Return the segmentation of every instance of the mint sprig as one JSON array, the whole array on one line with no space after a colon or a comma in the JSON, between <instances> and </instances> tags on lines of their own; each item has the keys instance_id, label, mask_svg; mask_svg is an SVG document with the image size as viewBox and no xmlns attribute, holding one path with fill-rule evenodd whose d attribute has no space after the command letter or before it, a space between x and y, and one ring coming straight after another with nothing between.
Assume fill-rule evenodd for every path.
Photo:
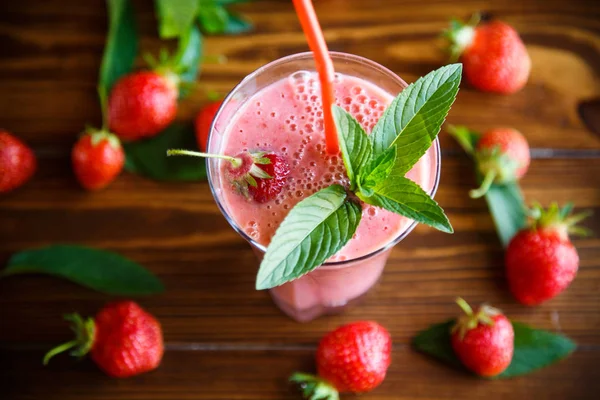
<instances>
[{"instance_id":1,"label":"mint sprig","mask_svg":"<svg viewBox=\"0 0 600 400\"><path fill-rule=\"evenodd\" d=\"M380 207L433 227L444 232L452 233L453 229L442 208L419 186L405 176L432 145L458 92L462 69L461 64L452 64L436 70L409 86L396 97L376 125L370 137L350 114L340 107L333 107L341 153L350 183L349 190L366 203ZM358 226L361 216L361 206L349 200L346 190L337 184L316 193L300 202L293 208L277 230L265 254L258 273L256 289L268 289L298 278L318 267L343 247L351 238Z\"/></svg>"},{"instance_id":2,"label":"mint sprig","mask_svg":"<svg viewBox=\"0 0 600 400\"><path fill-rule=\"evenodd\" d=\"M332 185L299 202L289 213L279 227L269 246L261 264L257 277L256 286L257 290L272 288L299 277L313 270L342 248L352 237L361 219L361 206L349 200L345 189L339 185Z\"/></svg>"}]
</instances>

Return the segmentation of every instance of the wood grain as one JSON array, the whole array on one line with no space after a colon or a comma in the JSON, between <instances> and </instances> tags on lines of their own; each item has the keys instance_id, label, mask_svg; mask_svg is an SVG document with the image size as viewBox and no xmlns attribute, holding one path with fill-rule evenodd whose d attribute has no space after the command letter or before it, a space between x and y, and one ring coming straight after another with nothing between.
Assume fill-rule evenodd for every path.
<instances>
[{"instance_id":1,"label":"wood grain","mask_svg":"<svg viewBox=\"0 0 600 400\"><path fill-rule=\"evenodd\" d=\"M0 379L3 388L8 386L10 399L21 400L46 399L126 400L141 399L164 400L218 399L227 400L236 399L277 400L302 398L296 389L287 383L287 378L295 371L312 372L313 348L300 348L289 350L270 350L252 349L220 351L167 351L160 369L144 375L125 380L115 380L102 375L88 359L79 363L57 358L47 369L41 366L42 351L3 352L5 370ZM378 400L407 400L502 399L571 400L594 399L600 389L600 383L595 372L600 351L596 349L577 353L553 366L526 377L507 380L480 380L459 371L455 371L412 351L406 346L396 346L392 354L392 363L385 381L374 391L359 398ZM548 390L548 382L552 382L552 389Z\"/></svg>"},{"instance_id":2,"label":"wood grain","mask_svg":"<svg viewBox=\"0 0 600 400\"><path fill-rule=\"evenodd\" d=\"M21 0L0 2L0 125L30 142L40 159L40 168L33 181L20 190L0 197L0 265L16 251L57 242L77 243L117 251L145 265L163 280L168 290L162 295L138 300L163 324L167 350L161 369L133 379L116 381L103 376L90 361L75 362L59 356L48 369L39 363L44 350L71 335L61 315L75 310L90 316L111 298L51 277L25 276L0 279L0 398L5 399L296 399L301 397L285 381L293 370L311 370L315 346L322 334L344 322L373 318L388 327L394 339L394 360L383 386L363 399L595 399L600 389L596 367L600 361L600 238L575 238L581 261L579 275L566 293L536 309L519 306L510 296L504 283L502 251L484 202L467 198L467 192L473 185L471 164L449 137L442 133L443 162L441 182L436 198L447 211L457 233L449 236L421 226L394 249L382 279L360 304L341 315L322 318L310 324L296 324L277 310L266 293L252 290L257 263L252 251L220 215L205 183L164 185L125 173L105 191L87 194L79 189L71 173L68 156L72 142L86 123L100 123L95 87L107 27L104 0L64 1ZM585 126L577 107L600 97L600 3L592 0L461 1L377 0L315 0L330 49L358 54L383 64L410 82L445 63L438 35L451 16L465 18L478 9L509 22L520 31L533 60L532 77L524 90L510 97L479 93L465 83L447 122L481 130L504 124L520 129L531 142L534 161L522 184L528 201L574 201L578 208L596 211L584 225L600 233L600 137ZM579 342L578 352L565 361L526 377L505 381L482 381L443 366L410 350L409 340L418 330L457 314L452 301L459 294L474 303L488 301L503 309L511 318L565 334ZM179 119L189 120L206 100L206 91L227 92L250 71L280 57L307 49L289 0L262 0L237 7L257 24L254 34L206 38L206 54L227 56L226 65L204 64L197 91L180 105ZM164 44L157 40L152 0L134 0L144 51L155 51Z\"/></svg>"}]
</instances>

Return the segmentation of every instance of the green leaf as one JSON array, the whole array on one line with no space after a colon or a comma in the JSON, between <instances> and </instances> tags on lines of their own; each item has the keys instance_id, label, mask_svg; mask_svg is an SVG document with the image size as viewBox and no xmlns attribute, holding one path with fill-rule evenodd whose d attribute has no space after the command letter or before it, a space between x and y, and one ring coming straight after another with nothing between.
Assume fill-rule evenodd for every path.
<instances>
[{"instance_id":1,"label":"green leaf","mask_svg":"<svg viewBox=\"0 0 600 400\"><path fill-rule=\"evenodd\" d=\"M390 174L396 161L397 153L397 146L393 146L388 149L376 159L367 164L360 172L360 175L358 179L360 187L366 189L375 187L379 183L385 180Z\"/></svg>"},{"instance_id":2,"label":"green leaf","mask_svg":"<svg viewBox=\"0 0 600 400\"><path fill-rule=\"evenodd\" d=\"M199 72L199 68L203 52L203 45L202 36L198 28L194 25L183 35L179 39L177 52L174 57L174 62L180 78L182 82L190 84L196 82ZM182 98L188 95L190 91L189 85L184 84L180 89L179 97Z\"/></svg>"},{"instance_id":3,"label":"green leaf","mask_svg":"<svg viewBox=\"0 0 600 400\"><path fill-rule=\"evenodd\" d=\"M348 199L344 188L339 185L332 185L299 202L288 214L277 230L268 247L258 272L256 284L257 290L268 289L282 284L302 276L318 267L343 247L351 238L355 232L361 218L361 207Z\"/></svg>"},{"instance_id":4,"label":"green leaf","mask_svg":"<svg viewBox=\"0 0 600 400\"><path fill-rule=\"evenodd\" d=\"M333 106L332 110L336 125L339 143L343 161L345 166L348 177L353 187L356 181L356 176L362 167L371 160L372 146L366 133L356 119L343 109L337 106Z\"/></svg>"},{"instance_id":5,"label":"green leaf","mask_svg":"<svg viewBox=\"0 0 600 400\"><path fill-rule=\"evenodd\" d=\"M450 332L456 320L450 320L445 322L433 325L427 329L420 332L412 339L412 344L418 351L432 356L458 369L465 369L461 362L456 356L452 347Z\"/></svg>"},{"instance_id":6,"label":"green leaf","mask_svg":"<svg viewBox=\"0 0 600 400\"><path fill-rule=\"evenodd\" d=\"M498 236L504 247L506 247L514 235L520 230L525 227L527 219L526 210L526 206L518 183L509 183L502 185L492 185L485 195L487 203L495 224Z\"/></svg>"},{"instance_id":7,"label":"green leaf","mask_svg":"<svg viewBox=\"0 0 600 400\"><path fill-rule=\"evenodd\" d=\"M198 18L203 30L204 31L209 34L217 34L224 33L229 19L229 13L224 7L217 4L213 1L205 0L201 4L198 14Z\"/></svg>"},{"instance_id":8,"label":"green leaf","mask_svg":"<svg viewBox=\"0 0 600 400\"><path fill-rule=\"evenodd\" d=\"M138 39L133 10L129 0L107 0L109 20L109 26L104 53L100 69L99 86L99 90L105 93L109 93L115 82L123 75L129 73L132 69L136 57L138 46Z\"/></svg>"},{"instance_id":9,"label":"green leaf","mask_svg":"<svg viewBox=\"0 0 600 400\"><path fill-rule=\"evenodd\" d=\"M252 1L252 0L207 0L209 1L214 1L217 5L224 6L232 5L237 4L246 3ZM206 0L201 0L201 2L206 1L208 1Z\"/></svg>"},{"instance_id":10,"label":"green leaf","mask_svg":"<svg viewBox=\"0 0 600 400\"><path fill-rule=\"evenodd\" d=\"M249 21L240 15L239 14L228 11L228 20L223 33L233 35L244 33L251 31L253 28L253 24Z\"/></svg>"},{"instance_id":11,"label":"green leaf","mask_svg":"<svg viewBox=\"0 0 600 400\"><path fill-rule=\"evenodd\" d=\"M419 186L414 182L403 176L397 175L395 170L385 179L372 188L367 186L366 189L372 189L373 193L369 196L365 196L361 191L357 193L358 197L366 203L377 206L435 228L443 232L452 233L453 229L442 208Z\"/></svg>"},{"instance_id":12,"label":"green leaf","mask_svg":"<svg viewBox=\"0 0 600 400\"><path fill-rule=\"evenodd\" d=\"M533 329L522 323L512 322L515 335L514 342L514 352L512 361L508 368L495 378L509 378L526 374L554 363L564 358L576 349L576 344L565 336L542 330ZM413 346L419 351L434 357L456 368L464 369L460 361L456 356L452 348L450 338L450 330L455 320L451 320L440 324L434 325L418 334L412 341Z\"/></svg>"},{"instance_id":13,"label":"green leaf","mask_svg":"<svg viewBox=\"0 0 600 400\"><path fill-rule=\"evenodd\" d=\"M135 296L148 295L162 292L164 288L159 279L140 265L113 252L72 245L55 245L35 250L30 250L15 254L11 257L6 268L2 271L2 276L22 274L46 274L61 277L81 285L107 294L127 296Z\"/></svg>"},{"instance_id":14,"label":"green leaf","mask_svg":"<svg viewBox=\"0 0 600 400\"><path fill-rule=\"evenodd\" d=\"M373 144L374 157L378 156L391 146L395 144L398 148L398 157L394 169L397 174L406 174L430 147L437 136L448 112L457 95L462 71L462 64L452 64L443 67L426 75L404 89L394 100L381 117L369 137Z\"/></svg>"},{"instance_id":15,"label":"green leaf","mask_svg":"<svg viewBox=\"0 0 600 400\"><path fill-rule=\"evenodd\" d=\"M172 38L181 36L187 33L191 27L197 13L199 4L197 0L155 0L155 6L159 21L159 33L161 38Z\"/></svg>"},{"instance_id":16,"label":"green leaf","mask_svg":"<svg viewBox=\"0 0 600 400\"><path fill-rule=\"evenodd\" d=\"M197 148L197 145L192 124L174 123L158 135L150 139L128 143L123 143L126 155L125 170L156 180L163 181L198 181L206 178L206 169L205 160L194 157L166 157L167 149L192 148Z\"/></svg>"},{"instance_id":17,"label":"green leaf","mask_svg":"<svg viewBox=\"0 0 600 400\"><path fill-rule=\"evenodd\" d=\"M466 153L470 155L474 155L477 144L480 137L479 133L471 130L464 126L459 126L449 125L447 130L450 135L458 142Z\"/></svg>"}]
</instances>

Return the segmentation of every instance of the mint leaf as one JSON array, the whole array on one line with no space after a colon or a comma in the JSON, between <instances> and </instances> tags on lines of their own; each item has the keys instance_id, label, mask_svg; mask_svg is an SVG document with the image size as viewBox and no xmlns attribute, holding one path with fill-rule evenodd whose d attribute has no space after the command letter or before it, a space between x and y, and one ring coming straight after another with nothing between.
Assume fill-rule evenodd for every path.
<instances>
[{"instance_id":1,"label":"mint leaf","mask_svg":"<svg viewBox=\"0 0 600 400\"><path fill-rule=\"evenodd\" d=\"M395 144L398 148L398 157L394 169L397 174L406 174L429 148L435 139L458 92L462 69L462 64L452 64L443 67L426 75L404 89L394 100L384 113L369 136L373 145L374 156L378 156L391 146Z\"/></svg>"},{"instance_id":2,"label":"mint leaf","mask_svg":"<svg viewBox=\"0 0 600 400\"><path fill-rule=\"evenodd\" d=\"M157 136L147 139L123 144L126 155L125 169L130 172L142 175L158 181L198 181L206 178L206 167L205 160L197 157L166 157L166 150L176 148L197 148L196 139L194 133L194 128L192 124L173 123Z\"/></svg>"},{"instance_id":3,"label":"mint leaf","mask_svg":"<svg viewBox=\"0 0 600 400\"><path fill-rule=\"evenodd\" d=\"M202 0L198 14L198 18L203 30L204 31L209 34L216 34L223 33L226 29L229 18L228 11L222 6L218 4L213 0Z\"/></svg>"},{"instance_id":4,"label":"mint leaf","mask_svg":"<svg viewBox=\"0 0 600 400\"><path fill-rule=\"evenodd\" d=\"M46 274L64 278L76 283L107 294L129 296L137 296L155 294L163 291L164 287L158 278L138 264L115 253L86 247L70 245L54 245L48 247L21 252L13 255L10 259L7 266L2 272L1 276L5 276L21 274Z\"/></svg>"},{"instance_id":5,"label":"mint leaf","mask_svg":"<svg viewBox=\"0 0 600 400\"><path fill-rule=\"evenodd\" d=\"M386 179L391 173L397 157L397 146L392 146L383 153L377 159L373 160L360 171L360 175L358 179L358 184L361 189L366 189L375 187L380 182Z\"/></svg>"},{"instance_id":6,"label":"mint leaf","mask_svg":"<svg viewBox=\"0 0 600 400\"><path fill-rule=\"evenodd\" d=\"M288 214L277 230L268 247L258 272L256 283L256 290L268 289L298 278L315 269L342 248L351 238L355 232L361 218L361 207L357 204L348 200L345 189L339 185L332 185L299 202Z\"/></svg>"},{"instance_id":7,"label":"mint leaf","mask_svg":"<svg viewBox=\"0 0 600 400\"><path fill-rule=\"evenodd\" d=\"M251 31L253 28L253 24L249 21L238 14L228 11L228 20L223 33L232 35L244 33Z\"/></svg>"},{"instance_id":8,"label":"mint leaf","mask_svg":"<svg viewBox=\"0 0 600 400\"><path fill-rule=\"evenodd\" d=\"M136 57L138 46L138 39L133 10L129 0L108 0L107 2L109 21L109 26L104 53L100 69L99 86L99 91L105 95L110 92L111 88L118 79L131 71Z\"/></svg>"},{"instance_id":9,"label":"mint leaf","mask_svg":"<svg viewBox=\"0 0 600 400\"><path fill-rule=\"evenodd\" d=\"M414 182L403 176L397 175L395 170L386 179L378 183L373 187L365 186L367 194L371 188L372 194L366 197L362 191L356 195L366 203L380 207L435 228L443 232L452 233L453 229L442 208L419 186Z\"/></svg>"},{"instance_id":10,"label":"mint leaf","mask_svg":"<svg viewBox=\"0 0 600 400\"><path fill-rule=\"evenodd\" d=\"M372 150L372 146L366 133L356 119L343 109L337 106L333 106L332 110L336 125L341 153L348 177L351 183L351 188L353 188L356 182L356 176L361 168L370 160Z\"/></svg>"},{"instance_id":11,"label":"mint leaf","mask_svg":"<svg viewBox=\"0 0 600 400\"><path fill-rule=\"evenodd\" d=\"M566 357L575 350L576 344L565 336L542 330L535 329L519 322L512 322L515 335L513 358L508 368L495 378L509 378L526 374L554 363ZM451 345L450 332L454 319L443 323L434 325L418 334L412 341L413 346L419 351L434 357L456 368L464 369L460 361L456 356Z\"/></svg>"},{"instance_id":12,"label":"mint leaf","mask_svg":"<svg viewBox=\"0 0 600 400\"><path fill-rule=\"evenodd\" d=\"M159 33L161 38L172 38L181 36L187 33L191 27L197 13L199 4L198 0L155 0L155 6L159 21Z\"/></svg>"},{"instance_id":13,"label":"mint leaf","mask_svg":"<svg viewBox=\"0 0 600 400\"><path fill-rule=\"evenodd\" d=\"M489 210L493 218L498 236L503 246L506 247L512 238L517 232L525 227L527 219L526 208L522 193L518 184L514 182L502 185L492 185L485 195Z\"/></svg>"},{"instance_id":14,"label":"mint leaf","mask_svg":"<svg viewBox=\"0 0 600 400\"><path fill-rule=\"evenodd\" d=\"M179 76L183 83L194 83L197 79L199 72L199 68L203 51L203 46L202 35L197 27L193 24L179 39L177 52L174 57L174 63ZM188 95L190 91L190 85L183 85L180 86L179 97L182 98Z\"/></svg>"}]
</instances>

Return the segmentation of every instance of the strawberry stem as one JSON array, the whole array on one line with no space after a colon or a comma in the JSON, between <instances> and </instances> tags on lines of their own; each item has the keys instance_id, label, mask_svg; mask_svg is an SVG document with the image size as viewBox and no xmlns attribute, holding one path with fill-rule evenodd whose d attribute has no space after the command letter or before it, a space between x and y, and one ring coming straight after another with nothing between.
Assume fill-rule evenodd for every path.
<instances>
[{"instance_id":1,"label":"strawberry stem","mask_svg":"<svg viewBox=\"0 0 600 400\"><path fill-rule=\"evenodd\" d=\"M479 198L485 195L489 190L497 175L497 171L493 170L489 170L486 174L479 188L470 191L469 196L474 199Z\"/></svg>"},{"instance_id":2,"label":"strawberry stem","mask_svg":"<svg viewBox=\"0 0 600 400\"><path fill-rule=\"evenodd\" d=\"M299 384L304 398L308 400L339 400L339 394L336 388L328 382L316 376L309 374L296 372L289 378L290 382Z\"/></svg>"},{"instance_id":3,"label":"strawberry stem","mask_svg":"<svg viewBox=\"0 0 600 400\"><path fill-rule=\"evenodd\" d=\"M459 297L455 300L455 301L458 306L463 310L465 314L470 316L473 315L473 311L471 307L463 298Z\"/></svg>"},{"instance_id":4,"label":"strawberry stem","mask_svg":"<svg viewBox=\"0 0 600 400\"><path fill-rule=\"evenodd\" d=\"M74 349L69 353L76 357L82 357L91 350L95 336L95 324L93 318L87 318L84 320L78 313L64 315L64 319L72 323L71 328L76 333L76 338L73 340L62 344L50 350L43 358L43 365L47 365L52 357L67 350Z\"/></svg>"},{"instance_id":5,"label":"strawberry stem","mask_svg":"<svg viewBox=\"0 0 600 400\"><path fill-rule=\"evenodd\" d=\"M212 158L223 159L231 162L232 166L235 168L239 167L242 163L242 159L225 155L214 154L201 152L192 151L181 149L171 149L167 151L167 156L182 155L207 158Z\"/></svg>"}]
</instances>

